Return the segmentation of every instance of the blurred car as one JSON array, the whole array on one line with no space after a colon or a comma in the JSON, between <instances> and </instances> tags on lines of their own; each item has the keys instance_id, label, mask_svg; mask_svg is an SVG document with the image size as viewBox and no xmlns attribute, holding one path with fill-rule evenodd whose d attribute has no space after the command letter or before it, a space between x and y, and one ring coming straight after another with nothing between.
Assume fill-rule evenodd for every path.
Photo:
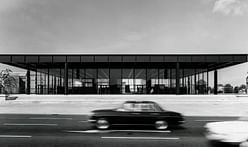
<instances>
[{"instance_id":1,"label":"blurred car","mask_svg":"<svg viewBox=\"0 0 248 147\"><path fill-rule=\"evenodd\" d=\"M242 142L239 147L248 147L248 140L247 140L243 142Z\"/></svg>"},{"instance_id":2,"label":"blurred car","mask_svg":"<svg viewBox=\"0 0 248 147\"><path fill-rule=\"evenodd\" d=\"M157 103L150 101L125 101L119 108L104 110L98 110L92 111L92 113L90 117L89 118L89 122L93 123L96 128L101 129L107 129L111 126L118 125L136 125L149 126L153 126L157 129L166 129L170 126L173 125L179 125L183 123L184 121L182 114L176 112L170 111L165 110L158 105Z\"/></svg>"},{"instance_id":3,"label":"blurred car","mask_svg":"<svg viewBox=\"0 0 248 147\"><path fill-rule=\"evenodd\" d=\"M206 133L206 137L212 145L221 144L238 146L243 142L247 140L248 138L248 117L246 116L244 117L240 117L238 120L234 121L230 121L214 122L208 123L205 125Z\"/></svg>"}]
</instances>

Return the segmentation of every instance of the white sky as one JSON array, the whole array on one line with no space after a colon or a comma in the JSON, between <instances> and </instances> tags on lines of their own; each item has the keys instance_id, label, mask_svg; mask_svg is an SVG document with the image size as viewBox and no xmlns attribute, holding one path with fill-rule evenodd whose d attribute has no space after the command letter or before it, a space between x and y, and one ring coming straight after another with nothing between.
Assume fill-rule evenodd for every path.
<instances>
[{"instance_id":1,"label":"white sky","mask_svg":"<svg viewBox=\"0 0 248 147\"><path fill-rule=\"evenodd\" d=\"M0 0L0 51L3 53L247 53L248 51L248 10L248 0Z\"/></svg>"},{"instance_id":2,"label":"white sky","mask_svg":"<svg viewBox=\"0 0 248 147\"><path fill-rule=\"evenodd\" d=\"M248 0L0 0L0 54L11 53L71 53L98 53L151 53L155 54L188 53L214 53L225 54L248 53ZM243 73L238 77L244 77L248 70L244 73L240 71L247 69L247 65L235 70L234 76Z\"/></svg>"}]
</instances>

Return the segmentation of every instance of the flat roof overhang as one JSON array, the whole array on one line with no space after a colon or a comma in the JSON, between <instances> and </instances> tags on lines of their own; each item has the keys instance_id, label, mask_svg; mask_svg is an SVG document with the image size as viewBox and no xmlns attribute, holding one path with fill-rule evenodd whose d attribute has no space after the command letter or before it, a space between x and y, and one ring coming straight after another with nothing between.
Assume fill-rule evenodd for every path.
<instances>
[{"instance_id":1,"label":"flat roof overhang","mask_svg":"<svg viewBox=\"0 0 248 147\"><path fill-rule=\"evenodd\" d=\"M161 68L161 66L164 68L175 68L176 63L180 63L180 68L185 69L205 69L208 71L219 69L235 65L242 63L248 62L248 54L185 54L2 54L0 57L0 63L2 63L26 69L34 70L38 69L55 68L64 68L65 64L63 63L68 63L70 68L84 67L87 68L135 68Z\"/></svg>"}]
</instances>

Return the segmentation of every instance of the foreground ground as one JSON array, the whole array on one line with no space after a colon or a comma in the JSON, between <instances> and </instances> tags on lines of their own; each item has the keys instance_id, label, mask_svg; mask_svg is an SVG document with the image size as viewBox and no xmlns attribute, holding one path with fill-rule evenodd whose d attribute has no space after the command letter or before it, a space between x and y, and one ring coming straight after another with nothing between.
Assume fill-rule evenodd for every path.
<instances>
[{"instance_id":1,"label":"foreground ground","mask_svg":"<svg viewBox=\"0 0 248 147\"><path fill-rule=\"evenodd\" d=\"M169 110L179 112L186 116L241 116L247 113L248 101L248 95L17 95L18 98L15 100L5 100L0 94L0 114L74 114L89 114L90 111L97 109L101 109L116 108L120 106L123 102L128 100L143 101L153 101L158 103L162 107L166 110Z\"/></svg>"},{"instance_id":2,"label":"foreground ground","mask_svg":"<svg viewBox=\"0 0 248 147\"><path fill-rule=\"evenodd\" d=\"M152 128L140 128L120 127L105 131L98 131L93 129L91 125L87 121L87 115L54 115L22 114L0 114L0 146L3 147L99 147L107 147L111 146L118 147L122 147L126 146L131 147L146 147L155 146L178 147L209 147L208 143L204 136L204 130L203 126L208 122L228 120L235 120L237 117L204 117L198 116L186 117L186 123L181 127L175 128L165 131L157 131Z\"/></svg>"}]
</instances>

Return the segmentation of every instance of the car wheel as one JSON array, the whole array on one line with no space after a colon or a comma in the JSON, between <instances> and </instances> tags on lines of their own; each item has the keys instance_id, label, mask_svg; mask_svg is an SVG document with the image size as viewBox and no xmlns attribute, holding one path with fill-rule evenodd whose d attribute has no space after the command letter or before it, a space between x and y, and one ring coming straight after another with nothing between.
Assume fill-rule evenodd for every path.
<instances>
[{"instance_id":1,"label":"car wheel","mask_svg":"<svg viewBox=\"0 0 248 147\"><path fill-rule=\"evenodd\" d=\"M96 121L96 125L97 129L107 129L111 126L110 125L107 119L103 118L101 118Z\"/></svg>"},{"instance_id":2,"label":"car wheel","mask_svg":"<svg viewBox=\"0 0 248 147\"><path fill-rule=\"evenodd\" d=\"M167 121L161 120L159 120L155 122L155 128L159 130L163 130L168 128L168 124Z\"/></svg>"}]
</instances>

